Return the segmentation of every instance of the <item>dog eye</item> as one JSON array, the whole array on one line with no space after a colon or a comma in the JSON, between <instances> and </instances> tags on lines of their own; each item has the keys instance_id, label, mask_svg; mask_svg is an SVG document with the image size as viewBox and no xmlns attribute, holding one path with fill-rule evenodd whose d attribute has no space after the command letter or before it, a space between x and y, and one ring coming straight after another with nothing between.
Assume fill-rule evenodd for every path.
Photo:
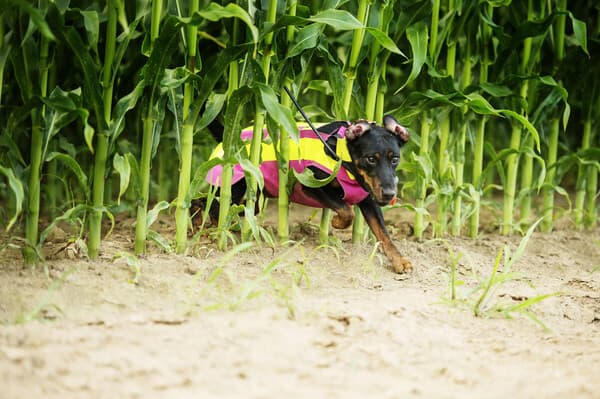
<instances>
[{"instance_id":1,"label":"dog eye","mask_svg":"<svg viewBox=\"0 0 600 399\"><path fill-rule=\"evenodd\" d=\"M399 157L397 156L395 156L391 158L391 164L394 166L398 165L399 161Z\"/></svg>"},{"instance_id":2,"label":"dog eye","mask_svg":"<svg viewBox=\"0 0 600 399\"><path fill-rule=\"evenodd\" d=\"M369 163L371 165L375 165L377 160L375 156L368 156L366 159L368 164Z\"/></svg>"}]
</instances>

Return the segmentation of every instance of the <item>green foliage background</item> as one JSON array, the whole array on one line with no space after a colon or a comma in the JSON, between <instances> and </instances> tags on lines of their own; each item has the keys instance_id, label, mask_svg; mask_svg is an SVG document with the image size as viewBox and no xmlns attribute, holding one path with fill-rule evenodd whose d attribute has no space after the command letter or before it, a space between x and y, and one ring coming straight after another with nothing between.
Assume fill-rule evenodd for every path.
<instances>
[{"instance_id":1,"label":"green foliage background","mask_svg":"<svg viewBox=\"0 0 600 399\"><path fill-rule=\"evenodd\" d=\"M314 121L368 118L381 122L383 114L392 114L412 131L399 171L403 205L414 211L417 237L432 223L434 235L479 233L479 210L486 205L499 211L498 228L505 234L526 230L537 216L544 216L543 229L550 231L556 215L569 214L576 228L593 228L596 222L600 157L598 122L600 106L600 6L593 0L503 1L338 1L332 0L235 2L119 0L96 1L0 0L0 218L9 234L23 236L26 263L36 263L44 236L37 231L60 219L79 224L81 236L90 239L90 256L97 256L100 228L93 222L123 214L138 214L138 225L149 229L136 235L136 253L144 253L146 238L159 239L166 250L172 245L150 229L157 213L172 206L179 209L184 221L178 221L178 249L184 252L190 199L207 194L201 179L210 165L206 161L215 142L206 128L216 117L226 126L227 165L246 157L235 131L264 117L274 141L279 127L294 137L293 120L300 118L281 93L284 85L289 86ZM567 207L555 205L555 196L566 198ZM253 163L243 161L253 176ZM190 171L178 177L188 163ZM261 239L255 228L253 239Z\"/></svg>"}]
</instances>

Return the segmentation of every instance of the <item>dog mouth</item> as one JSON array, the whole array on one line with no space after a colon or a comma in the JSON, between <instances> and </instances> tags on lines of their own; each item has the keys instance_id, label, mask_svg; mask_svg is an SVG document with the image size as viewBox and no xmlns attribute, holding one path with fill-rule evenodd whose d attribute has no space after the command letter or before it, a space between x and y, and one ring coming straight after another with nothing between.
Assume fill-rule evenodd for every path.
<instances>
[{"instance_id":1,"label":"dog mouth","mask_svg":"<svg viewBox=\"0 0 600 399\"><path fill-rule=\"evenodd\" d=\"M391 196L393 197L387 198L388 197L380 199L375 198L376 203L380 206L392 205L396 200L396 196Z\"/></svg>"},{"instance_id":2,"label":"dog mouth","mask_svg":"<svg viewBox=\"0 0 600 399\"><path fill-rule=\"evenodd\" d=\"M387 192L381 192L377 195L373 193L372 194L373 197L376 203L380 206L384 206L392 204L396 201L396 197L397 193L394 191L389 190L391 191Z\"/></svg>"}]
</instances>

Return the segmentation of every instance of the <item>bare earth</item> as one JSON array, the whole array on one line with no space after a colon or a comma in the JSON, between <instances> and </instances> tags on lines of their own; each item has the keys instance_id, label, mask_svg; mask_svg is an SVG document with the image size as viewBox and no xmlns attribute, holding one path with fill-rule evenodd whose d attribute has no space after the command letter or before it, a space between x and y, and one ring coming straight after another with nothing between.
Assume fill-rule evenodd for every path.
<instances>
[{"instance_id":1,"label":"bare earth","mask_svg":"<svg viewBox=\"0 0 600 399\"><path fill-rule=\"evenodd\" d=\"M0 398L12 398L456 398L600 398L600 231L576 233L567 223L552 234L534 233L522 258L512 268L518 275L496 288L481 308L487 311L479 318L472 312L481 290L472 293L491 272L497 255L506 243L513 253L521 237L506 238L489 232L477 239L455 238L417 242L407 236L407 215L387 213L394 240L417 269L407 278L394 274L372 244L350 244L349 231L333 232L340 241L327 248L316 245L316 220L307 225L310 211L294 208L294 239L300 244L274 248L256 247L234 255L218 252L207 238L197 239L189 256L165 255L152 245L149 256L139 261L138 284L133 283L134 274L124 258L112 259L122 251L131 251L133 234L130 220L123 221L103 247L101 259L94 262L78 258L76 245L67 245L68 236L58 229L45 249L50 279L42 272L23 269L19 254L9 248L0 254ZM510 319L493 308L507 309L544 294L555 294L528 309L546 328L517 311L509 312ZM457 300L450 302L450 266L461 253L457 266ZM166 222L158 229L166 236L172 235L173 227Z\"/></svg>"}]
</instances>

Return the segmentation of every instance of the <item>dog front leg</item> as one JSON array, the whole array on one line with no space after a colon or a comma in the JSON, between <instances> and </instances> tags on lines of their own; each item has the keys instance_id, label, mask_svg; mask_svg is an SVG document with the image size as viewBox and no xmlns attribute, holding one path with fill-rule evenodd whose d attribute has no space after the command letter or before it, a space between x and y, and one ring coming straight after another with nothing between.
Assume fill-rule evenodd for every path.
<instances>
[{"instance_id":1,"label":"dog front leg","mask_svg":"<svg viewBox=\"0 0 600 399\"><path fill-rule=\"evenodd\" d=\"M411 270L412 266L409 260L402 256L394 244L392 243L385 225L382 212L380 208L370 196L358 204L364 217L372 232L380 243L385 254L390 260L396 273L403 273Z\"/></svg>"},{"instance_id":2,"label":"dog front leg","mask_svg":"<svg viewBox=\"0 0 600 399\"><path fill-rule=\"evenodd\" d=\"M326 186L321 188L311 188L302 186L302 191L307 195L319 202L323 207L332 209L335 213L331 221L332 226L337 229L345 229L351 225L354 219L354 213L352 208L340 198L339 190L333 187Z\"/></svg>"}]
</instances>

